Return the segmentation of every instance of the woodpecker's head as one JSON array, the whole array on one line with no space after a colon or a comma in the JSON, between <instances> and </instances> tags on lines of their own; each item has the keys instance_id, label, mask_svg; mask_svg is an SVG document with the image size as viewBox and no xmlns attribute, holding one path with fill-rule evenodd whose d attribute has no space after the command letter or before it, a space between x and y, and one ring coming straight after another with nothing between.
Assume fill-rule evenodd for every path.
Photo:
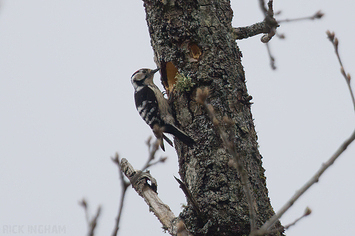
<instances>
[{"instance_id":1,"label":"woodpecker's head","mask_svg":"<svg viewBox=\"0 0 355 236\"><path fill-rule=\"evenodd\" d=\"M144 68L137 71L133 74L131 78L131 82L136 90L138 87L150 84L154 83L153 82L154 74L161 69L159 68L158 68L154 70Z\"/></svg>"}]
</instances>

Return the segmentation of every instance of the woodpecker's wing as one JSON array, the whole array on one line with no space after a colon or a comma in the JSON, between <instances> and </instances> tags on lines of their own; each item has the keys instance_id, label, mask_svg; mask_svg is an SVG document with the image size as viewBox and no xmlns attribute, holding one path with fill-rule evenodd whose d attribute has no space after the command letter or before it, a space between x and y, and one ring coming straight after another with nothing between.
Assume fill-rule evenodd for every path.
<instances>
[{"instance_id":1,"label":"woodpecker's wing","mask_svg":"<svg viewBox=\"0 0 355 236\"><path fill-rule=\"evenodd\" d=\"M148 85L149 87L154 93L157 100L159 111L161 120L162 118L162 123L173 124L175 123L175 119L173 118L171 109L167 99L165 98L163 94L157 86L153 83Z\"/></svg>"},{"instance_id":2,"label":"woodpecker's wing","mask_svg":"<svg viewBox=\"0 0 355 236\"><path fill-rule=\"evenodd\" d=\"M168 103L158 88L154 87L154 85L140 87L135 93L135 101L136 107L138 111L141 116L145 121L152 129L155 135L160 141L160 147L164 150L163 138L173 147L173 143L161 132L164 132L172 134L187 145L191 145L196 142L185 133L173 125L174 119L170 112Z\"/></svg>"},{"instance_id":3,"label":"woodpecker's wing","mask_svg":"<svg viewBox=\"0 0 355 236\"><path fill-rule=\"evenodd\" d=\"M137 110L141 116L150 127L153 128L154 124L158 124L159 126L163 125L161 123L161 118L158 105L158 102L155 95L154 91L153 91L147 86L143 86L139 91L135 92L135 102Z\"/></svg>"},{"instance_id":4,"label":"woodpecker's wing","mask_svg":"<svg viewBox=\"0 0 355 236\"><path fill-rule=\"evenodd\" d=\"M159 141L161 149L165 151L163 139L165 139L169 144L169 145L173 146L172 141L163 134L163 130L161 128L164 122L162 119L156 95L152 89L148 86L144 86L135 93L135 101L136 107L140 115L151 128L154 134Z\"/></svg>"}]
</instances>

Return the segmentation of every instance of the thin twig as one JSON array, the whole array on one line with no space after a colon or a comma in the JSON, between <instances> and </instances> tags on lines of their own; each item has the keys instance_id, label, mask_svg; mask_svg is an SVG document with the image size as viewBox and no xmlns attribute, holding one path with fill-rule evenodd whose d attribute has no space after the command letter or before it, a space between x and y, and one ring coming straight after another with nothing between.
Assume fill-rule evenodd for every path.
<instances>
[{"instance_id":1,"label":"thin twig","mask_svg":"<svg viewBox=\"0 0 355 236\"><path fill-rule=\"evenodd\" d=\"M242 186L248 203L251 231L254 231L256 228L256 212L254 206L255 200L251 192L251 185L248 178L248 175L243 166L239 155L235 147L234 143L229 140L225 131L221 127L213 109L212 105L207 103L207 99L209 92L207 88L202 89L198 88L196 95L196 101L204 106L210 117L214 126L217 128L224 145L227 149L230 155L233 157L235 166L237 170L237 172L240 176Z\"/></svg>"},{"instance_id":2,"label":"thin twig","mask_svg":"<svg viewBox=\"0 0 355 236\"><path fill-rule=\"evenodd\" d=\"M267 11L266 5L264 0L259 0L259 5L261 9L261 10L265 17L268 13L268 9Z\"/></svg>"},{"instance_id":3,"label":"thin twig","mask_svg":"<svg viewBox=\"0 0 355 236\"><path fill-rule=\"evenodd\" d=\"M83 200L79 202L79 205L83 207L85 212L85 216L88 226L88 236L94 236L94 230L96 229L97 223L101 210L101 206L99 206L95 215L91 220L90 217L90 213L89 215L88 205L85 199L83 199Z\"/></svg>"},{"instance_id":4,"label":"thin twig","mask_svg":"<svg viewBox=\"0 0 355 236\"><path fill-rule=\"evenodd\" d=\"M142 168L141 169L141 170L145 170L153 165L155 165L151 162L155 159L155 155L156 153L159 149L159 143L160 143L158 139L152 144L151 141L151 137L149 137L146 143L148 148L148 152L149 152L148 158L146 162ZM161 159L159 159L155 164L159 163Z\"/></svg>"},{"instance_id":5,"label":"thin twig","mask_svg":"<svg viewBox=\"0 0 355 236\"><path fill-rule=\"evenodd\" d=\"M303 215L295 220L295 221L285 226L284 229L286 230L293 226L297 223L302 219L305 218L305 217L310 215L312 211L311 210L311 209L307 207L305 210Z\"/></svg>"},{"instance_id":6,"label":"thin twig","mask_svg":"<svg viewBox=\"0 0 355 236\"><path fill-rule=\"evenodd\" d=\"M167 157L161 157L156 161L154 162L152 161L148 163L147 164L147 165L143 166L145 167L141 169L144 170L145 170L152 166L153 166L159 163L164 163L167 159Z\"/></svg>"},{"instance_id":7,"label":"thin twig","mask_svg":"<svg viewBox=\"0 0 355 236\"><path fill-rule=\"evenodd\" d=\"M277 20L274 18L273 1L271 0L268 3L268 7L266 7L265 2L264 0L259 0L259 3L261 10L265 16L265 21L268 22L274 22L272 23L274 26L270 28L270 33L263 36L261 39L262 42L265 43L269 57L270 61L270 65L273 70L276 70L275 62L275 58L273 57L269 46L269 42L274 35L276 34L276 30L279 25Z\"/></svg>"},{"instance_id":8,"label":"thin twig","mask_svg":"<svg viewBox=\"0 0 355 236\"><path fill-rule=\"evenodd\" d=\"M345 79L350 93L354 108L354 112L355 110L355 101L354 94L351 87L351 77L349 73L346 73L346 72L341 59L340 56L338 48L339 42L338 38L335 37L335 33L328 30L327 33L326 31L329 40L330 40L334 47L336 56L337 56L339 64L340 64L341 68L341 73L344 77Z\"/></svg>"},{"instance_id":9,"label":"thin twig","mask_svg":"<svg viewBox=\"0 0 355 236\"><path fill-rule=\"evenodd\" d=\"M87 207L88 209L87 203L85 199L82 199L79 203L79 205L83 207L84 209L85 214L85 218L87 222L88 224L90 220L89 217L90 219L88 211Z\"/></svg>"},{"instance_id":10,"label":"thin twig","mask_svg":"<svg viewBox=\"0 0 355 236\"><path fill-rule=\"evenodd\" d=\"M268 234L276 233L281 231L282 230L286 230L295 225L302 219L311 214L311 209L307 207L305 210L303 215L295 220L291 223L283 227L278 228L274 229L268 231Z\"/></svg>"},{"instance_id":11,"label":"thin twig","mask_svg":"<svg viewBox=\"0 0 355 236\"><path fill-rule=\"evenodd\" d=\"M96 214L92 219L90 223L90 226L88 236L94 236L94 231L96 228L98 219L100 215L101 210L101 206L99 206L97 210Z\"/></svg>"},{"instance_id":12,"label":"thin twig","mask_svg":"<svg viewBox=\"0 0 355 236\"><path fill-rule=\"evenodd\" d=\"M118 153L116 153L115 156L115 158L112 158L112 161L118 166L119 170L120 179L122 192L121 193L120 203L117 217L116 218L115 226L113 232L112 231L112 236L116 236L118 234L119 226L120 221L124 204L125 196L127 190L130 185L130 183L124 179L124 176L122 171L120 165L119 166L120 161Z\"/></svg>"},{"instance_id":13,"label":"thin twig","mask_svg":"<svg viewBox=\"0 0 355 236\"><path fill-rule=\"evenodd\" d=\"M278 20L278 23L283 23L296 21L309 20L313 20L322 18L324 16L324 12L323 14L320 10L318 11L317 11L314 15L306 17L295 18L293 19L288 19Z\"/></svg>"},{"instance_id":14,"label":"thin twig","mask_svg":"<svg viewBox=\"0 0 355 236\"><path fill-rule=\"evenodd\" d=\"M270 65L273 70L276 70L275 62L275 58L272 56L270 48L269 43L266 43L267 50L269 57L270 61Z\"/></svg>"}]
</instances>

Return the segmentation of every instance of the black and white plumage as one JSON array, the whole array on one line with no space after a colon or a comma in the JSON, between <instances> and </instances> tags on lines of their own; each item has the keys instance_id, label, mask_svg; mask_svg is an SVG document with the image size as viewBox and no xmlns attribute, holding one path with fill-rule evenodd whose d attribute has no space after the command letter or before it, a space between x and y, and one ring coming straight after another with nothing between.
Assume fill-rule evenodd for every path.
<instances>
[{"instance_id":1,"label":"black and white plumage","mask_svg":"<svg viewBox=\"0 0 355 236\"><path fill-rule=\"evenodd\" d=\"M172 141L164 135L164 133L169 133L173 135L181 141L188 145L192 145L195 141L185 133L179 129L174 125L174 119L172 115L170 106L160 90L153 82L154 75L160 68L154 70L148 69L141 69L137 71L132 75L131 80L133 86L135 90L134 96L137 110L146 123L150 126L160 143L161 148L165 151L163 139L167 141L172 147L173 145Z\"/></svg>"}]
</instances>

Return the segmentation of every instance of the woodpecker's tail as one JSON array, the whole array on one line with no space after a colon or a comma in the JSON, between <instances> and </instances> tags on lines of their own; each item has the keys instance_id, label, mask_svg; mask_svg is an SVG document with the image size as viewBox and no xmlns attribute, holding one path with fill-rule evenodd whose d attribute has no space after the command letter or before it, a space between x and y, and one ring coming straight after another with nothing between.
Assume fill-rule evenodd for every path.
<instances>
[{"instance_id":1,"label":"woodpecker's tail","mask_svg":"<svg viewBox=\"0 0 355 236\"><path fill-rule=\"evenodd\" d=\"M163 134L162 133L162 138L157 139L159 140L159 144L162 150L165 152L165 148L163 139L171 146L173 147L173 143L172 142L168 137Z\"/></svg>"},{"instance_id":2,"label":"woodpecker's tail","mask_svg":"<svg viewBox=\"0 0 355 236\"><path fill-rule=\"evenodd\" d=\"M169 145L173 147L173 143L172 142L168 137L163 134L163 139L168 142ZM165 151L163 148L164 146L164 144L162 144L162 149ZM163 140L162 141L163 143Z\"/></svg>"},{"instance_id":3,"label":"woodpecker's tail","mask_svg":"<svg viewBox=\"0 0 355 236\"><path fill-rule=\"evenodd\" d=\"M184 132L179 129L173 125L166 124L164 127L164 132L169 133L173 135L177 138L184 143L189 146L193 145L196 142Z\"/></svg>"},{"instance_id":4,"label":"woodpecker's tail","mask_svg":"<svg viewBox=\"0 0 355 236\"><path fill-rule=\"evenodd\" d=\"M163 132L164 132L164 128L160 127L158 124L154 124L152 128L154 134L158 140L159 142L159 144L162 150L165 151L164 143L163 139L167 141L169 145L173 146L173 144L171 140L167 137L165 136Z\"/></svg>"}]
</instances>

